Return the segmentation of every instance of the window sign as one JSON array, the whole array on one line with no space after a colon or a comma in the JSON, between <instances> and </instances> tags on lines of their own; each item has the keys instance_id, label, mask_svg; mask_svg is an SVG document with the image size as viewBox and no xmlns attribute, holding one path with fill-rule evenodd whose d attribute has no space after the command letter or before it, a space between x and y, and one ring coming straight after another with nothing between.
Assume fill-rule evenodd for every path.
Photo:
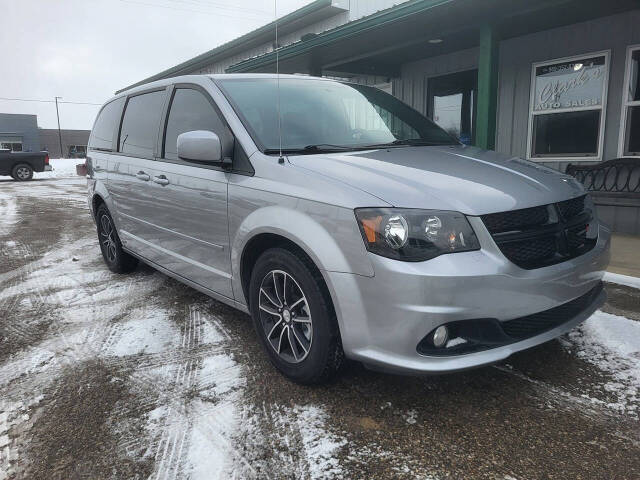
<instances>
[{"instance_id":1,"label":"window sign","mask_svg":"<svg viewBox=\"0 0 640 480\"><path fill-rule=\"evenodd\" d=\"M529 126L528 158L544 160L557 159L599 159L602 154L602 146L608 74L609 52L598 53L594 54L534 64L532 70L532 84Z\"/></svg>"},{"instance_id":2,"label":"window sign","mask_svg":"<svg viewBox=\"0 0 640 480\"><path fill-rule=\"evenodd\" d=\"M572 109L583 107L601 106L603 102L604 90L606 75L606 60L605 55L586 59L571 61L535 67L535 88L534 111L546 111L560 109Z\"/></svg>"}]
</instances>

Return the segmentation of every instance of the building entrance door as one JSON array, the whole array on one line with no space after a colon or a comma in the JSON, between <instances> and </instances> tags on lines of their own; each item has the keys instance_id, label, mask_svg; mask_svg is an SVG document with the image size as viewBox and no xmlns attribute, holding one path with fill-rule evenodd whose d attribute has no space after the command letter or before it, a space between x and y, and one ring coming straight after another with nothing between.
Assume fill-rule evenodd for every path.
<instances>
[{"instance_id":1,"label":"building entrance door","mask_svg":"<svg viewBox=\"0 0 640 480\"><path fill-rule=\"evenodd\" d=\"M473 144L475 140L475 121L477 105L477 70L470 70L428 79L427 100L427 115L440 126L461 140L464 144Z\"/></svg>"}]
</instances>

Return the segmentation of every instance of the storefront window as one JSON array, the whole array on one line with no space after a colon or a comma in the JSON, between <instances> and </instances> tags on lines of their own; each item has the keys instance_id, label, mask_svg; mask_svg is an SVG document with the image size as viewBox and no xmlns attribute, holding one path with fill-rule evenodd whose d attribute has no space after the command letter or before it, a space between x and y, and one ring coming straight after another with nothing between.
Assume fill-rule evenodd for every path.
<instances>
[{"instance_id":1,"label":"storefront window","mask_svg":"<svg viewBox=\"0 0 640 480\"><path fill-rule=\"evenodd\" d=\"M11 140L0 140L0 148L9 150L13 152L21 152L22 150L22 143L21 141Z\"/></svg>"},{"instance_id":2,"label":"storefront window","mask_svg":"<svg viewBox=\"0 0 640 480\"><path fill-rule=\"evenodd\" d=\"M532 91L531 95L529 157L542 159L585 158L597 158L601 157L608 70L609 53L603 53L549 62L534 64L532 74Z\"/></svg>"},{"instance_id":3,"label":"storefront window","mask_svg":"<svg viewBox=\"0 0 640 480\"><path fill-rule=\"evenodd\" d=\"M625 88L623 94L622 131L621 156L640 156L640 73L640 46L636 46L629 49L626 73Z\"/></svg>"}]
</instances>

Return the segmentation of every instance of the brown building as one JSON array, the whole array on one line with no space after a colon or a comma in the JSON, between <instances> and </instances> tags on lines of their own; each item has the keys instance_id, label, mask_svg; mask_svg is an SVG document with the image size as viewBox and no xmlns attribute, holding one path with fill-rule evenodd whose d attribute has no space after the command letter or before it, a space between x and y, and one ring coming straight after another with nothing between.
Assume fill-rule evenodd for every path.
<instances>
[{"instance_id":1,"label":"brown building","mask_svg":"<svg viewBox=\"0 0 640 480\"><path fill-rule=\"evenodd\" d=\"M60 141L57 129L39 129L40 149L48 151L51 158L84 158L86 155L86 149L90 132L89 130L72 130L66 129L60 131L62 142L62 153L60 150Z\"/></svg>"}]
</instances>

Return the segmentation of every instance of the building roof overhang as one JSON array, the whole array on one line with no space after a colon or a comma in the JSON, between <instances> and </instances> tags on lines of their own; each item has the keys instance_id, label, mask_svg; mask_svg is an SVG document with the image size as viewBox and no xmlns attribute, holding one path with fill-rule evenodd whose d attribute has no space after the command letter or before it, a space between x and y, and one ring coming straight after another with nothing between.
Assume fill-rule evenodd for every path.
<instances>
[{"instance_id":1,"label":"building roof overhang","mask_svg":"<svg viewBox=\"0 0 640 480\"><path fill-rule=\"evenodd\" d=\"M637 0L618 0L610 2L599 0L541 0L533 2L529 0L413 0L324 32L307 39L279 48L279 71L287 73L305 73L321 71L325 74L334 74L339 76L374 75L398 77L402 64L416 60L440 55L477 46L481 26L491 25L500 39L506 39L639 8ZM226 72L274 72L276 68L276 51L233 64Z\"/></svg>"}]
</instances>

